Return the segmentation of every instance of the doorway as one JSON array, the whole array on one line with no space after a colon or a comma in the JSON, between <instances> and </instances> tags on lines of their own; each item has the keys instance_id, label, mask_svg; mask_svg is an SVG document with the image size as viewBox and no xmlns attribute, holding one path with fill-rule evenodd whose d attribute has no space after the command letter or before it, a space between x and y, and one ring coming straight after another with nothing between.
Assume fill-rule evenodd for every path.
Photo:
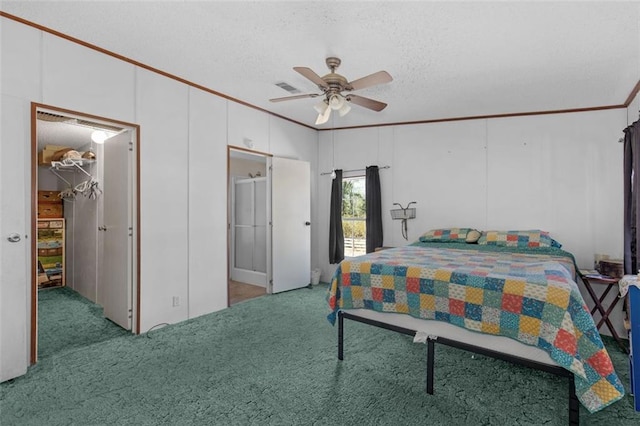
<instances>
[{"instance_id":1,"label":"doorway","mask_svg":"<svg viewBox=\"0 0 640 426\"><path fill-rule=\"evenodd\" d=\"M268 230L268 182L267 155L255 152L236 149L229 149L229 210L230 224L229 277L229 306L250 299L268 294Z\"/></svg>"},{"instance_id":2,"label":"doorway","mask_svg":"<svg viewBox=\"0 0 640 426\"><path fill-rule=\"evenodd\" d=\"M101 309L100 316L110 323L127 332L138 333L140 298L139 275L139 146L139 127L136 125L40 104L32 103L31 123L32 127L32 225L31 258L33 267L31 301L31 363L36 363L38 356L39 327L38 302L41 292L52 291L46 298L48 311L52 309L51 300L80 297ZM72 320L67 327L74 327Z\"/></svg>"},{"instance_id":3,"label":"doorway","mask_svg":"<svg viewBox=\"0 0 640 426\"><path fill-rule=\"evenodd\" d=\"M283 292L308 286L310 282L311 233L310 210L310 163L305 161L291 158L285 158L233 146L228 146L228 234L229 306L244 299L237 299L239 269L256 269L263 266L266 274L256 270L246 272L256 278L255 284L243 283L261 290L259 295ZM237 204L235 198L240 191L245 202ZM249 168L238 167L239 163L249 164ZM258 188L263 182L266 186L264 192ZM256 176L257 166L264 167L260 169L260 176ZM237 208L248 210L238 213ZM241 190L235 190L238 185L242 185ZM263 181L263 170L267 177ZM247 217L239 219L240 214Z\"/></svg>"}]
</instances>

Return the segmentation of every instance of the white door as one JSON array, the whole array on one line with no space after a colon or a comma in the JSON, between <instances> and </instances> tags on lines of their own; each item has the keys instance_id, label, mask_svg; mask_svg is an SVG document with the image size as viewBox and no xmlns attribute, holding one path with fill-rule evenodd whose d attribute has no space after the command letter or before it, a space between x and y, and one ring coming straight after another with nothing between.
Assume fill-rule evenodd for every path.
<instances>
[{"instance_id":1,"label":"white door","mask_svg":"<svg viewBox=\"0 0 640 426\"><path fill-rule=\"evenodd\" d=\"M101 301L104 309L104 316L124 328L130 331L132 322L132 255L133 251L132 204L132 164L133 160L132 141L132 131L126 131L106 140L103 145L104 153L103 165L104 169L103 200L103 221L101 229L103 248L103 253L100 282Z\"/></svg>"},{"instance_id":2,"label":"white door","mask_svg":"<svg viewBox=\"0 0 640 426\"><path fill-rule=\"evenodd\" d=\"M27 333L30 328L27 319L30 311L28 307L33 285L28 279L30 239L26 238L30 213L27 209L30 166L28 151L28 142L29 116L22 111L29 111L26 102L9 97L2 96L2 112L0 130L0 182L1 186L0 195L0 382L13 378L26 373L28 357Z\"/></svg>"},{"instance_id":3,"label":"white door","mask_svg":"<svg viewBox=\"0 0 640 426\"><path fill-rule=\"evenodd\" d=\"M310 244L311 240L310 213L310 166L308 162L274 157L271 160L271 211L272 233L272 292L276 293L306 286L310 283Z\"/></svg>"}]
</instances>

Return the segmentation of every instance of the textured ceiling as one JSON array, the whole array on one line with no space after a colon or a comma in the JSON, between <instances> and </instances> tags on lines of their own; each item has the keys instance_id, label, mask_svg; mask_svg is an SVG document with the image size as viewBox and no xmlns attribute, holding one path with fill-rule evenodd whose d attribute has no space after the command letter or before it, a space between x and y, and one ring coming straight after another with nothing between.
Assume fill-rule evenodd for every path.
<instances>
[{"instance_id":1,"label":"textured ceiling","mask_svg":"<svg viewBox=\"0 0 640 426\"><path fill-rule=\"evenodd\" d=\"M316 128L343 127L486 115L622 105L640 78L640 3L636 1L618 2L364 2L342 1L235 2L154 1L136 2L56 1L1 1L0 10L87 42L290 119ZM380 113L354 106L346 117L336 117L323 126L315 126L314 98L272 103L267 99L289 95L274 83L284 81L306 93L319 93L315 85L291 69L295 66L309 67L321 76L328 72L324 61L326 56L338 56L343 60L338 72L351 81L383 69L395 78L391 83L355 92L390 104Z\"/></svg>"}]
</instances>

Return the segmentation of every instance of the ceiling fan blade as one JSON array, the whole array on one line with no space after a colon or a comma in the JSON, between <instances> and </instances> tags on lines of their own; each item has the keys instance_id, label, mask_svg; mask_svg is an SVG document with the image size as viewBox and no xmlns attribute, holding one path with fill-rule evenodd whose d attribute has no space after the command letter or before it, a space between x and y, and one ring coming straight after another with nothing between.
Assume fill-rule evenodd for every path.
<instances>
[{"instance_id":1,"label":"ceiling fan blade","mask_svg":"<svg viewBox=\"0 0 640 426\"><path fill-rule=\"evenodd\" d=\"M293 69L317 85L323 88L329 88L328 84L317 74L309 68L305 67L294 67Z\"/></svg>"},{"instance_id":2,"label":"ceiling fan blade","mask_svg":"<svg viewBox=\"0 0 640 426\"><path fill-rule=\"evenodd\" d=\"M368 87L381 84L390 82L393 80L390 74L385 71L380 71L353 81L347 85L351 88L348 90L359 90Z\"/></svg>"},{"instance_id":3,"label":"ceiling fan blade","mask_svg":"<svg viewBox=\"0 0 640 426\"><path fill-rule=\"evenodd\" d=\"M346 98L348 101L358 105L378 112L384 109L388 104L381 102L368 98L351 94L349 94Z\"/></svg>"},{"instance_id":4,"label":"ceiling fan blade","mask_svg":"<svg viewBox=\"0 0 640 426\"><path fill-rule=\"evenodd\" d=\"M306 98L313 98L321 95L319 94L306 94L302 95L299 95L284 97L270 99L271 102L278 102L290 100Z\"/></svg>"}]
</instances>

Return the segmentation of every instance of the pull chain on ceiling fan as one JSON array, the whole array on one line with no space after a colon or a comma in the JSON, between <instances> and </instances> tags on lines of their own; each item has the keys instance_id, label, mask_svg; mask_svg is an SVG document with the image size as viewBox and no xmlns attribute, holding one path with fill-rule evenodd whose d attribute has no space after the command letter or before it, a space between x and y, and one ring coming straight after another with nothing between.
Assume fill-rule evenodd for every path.
<instances>
[{"instance_id":1,"label":"pull chain on ceiling fan","mask_svg":"<svg viewBox=\"0 0 640 426\"><path fill-rule=\"evenodd\" d=\"M330 57L326 59L326 63L331 72L325 76L321 77L308 67L294 67L293 69L317 85L322 93L315 93L270 99L271 102L278 102L290 100L323 96L323 100L313 107L319 113L315 125L325 124L329 119L332 110L337 111L341 117L347 114L351 108L349 102L375 111L382 111L388 104L378 101L349 93L345 95L341 92L349 92L393 81L391 75L385 71L380 71L350 82L343 76L335 72L342 61L336 57Z\"/></svg>"}]
</instances>

